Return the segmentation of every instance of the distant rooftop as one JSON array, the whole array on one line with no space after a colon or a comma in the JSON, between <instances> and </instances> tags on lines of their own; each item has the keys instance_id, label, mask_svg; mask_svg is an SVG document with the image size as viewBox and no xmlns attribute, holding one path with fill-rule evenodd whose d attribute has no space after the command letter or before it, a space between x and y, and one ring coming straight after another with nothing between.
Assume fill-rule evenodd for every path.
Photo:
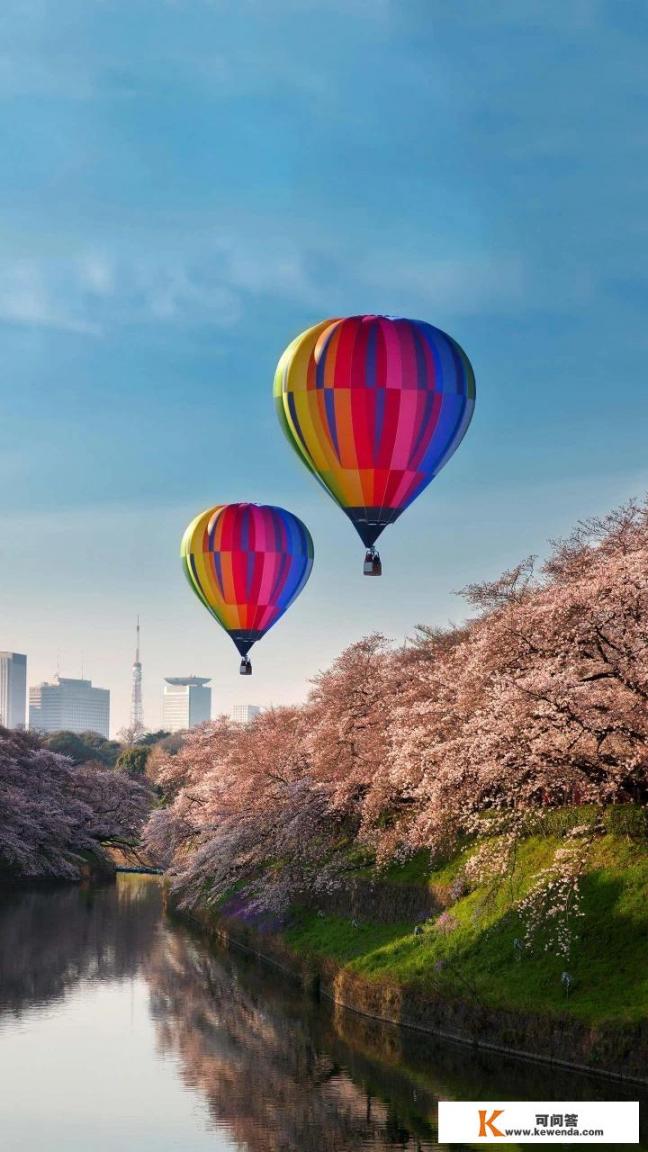
<instances>
[{"instance_id":1,"label":"distant rooftop","mask_svg":"<svg viewBox=\"0 0 648 1152\"><path fill-rule=\"evenodd\" d=\"M41 687L71 686L88 688L93 687L91 680L87 679L83 679L63 677L56 674L53 681L41 681L39 685Z\"/></svg>"},{"instance_id":2,"label":"distant rooftop","mask_svg":"<svg viewBox=\"0 0 648 1152\"><path fill-rule=\"evenodd\" d=\"M211 678L192 676L187 677L165 677L165 682L171 685L182 686L202 686L207 684L210 682Z\"/></svg>"}]
</instances>

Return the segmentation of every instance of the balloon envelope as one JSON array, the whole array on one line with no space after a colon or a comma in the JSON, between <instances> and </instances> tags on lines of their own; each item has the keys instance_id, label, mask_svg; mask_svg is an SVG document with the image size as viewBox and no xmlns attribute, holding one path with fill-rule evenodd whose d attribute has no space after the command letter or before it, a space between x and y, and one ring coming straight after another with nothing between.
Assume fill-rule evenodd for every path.
<instances>
[{"instance_id":1,"label":"balloon envelope","mask_svg":"<svg viewBox=\"0 0 648 1152\"><path fill-rule=\"evenodd\" d=\"M187 577L194 591L208 610L229 634L242 656L277 622L300 592L310 576L314 554L313 542L307 527L290 512L277 507L244 503L215 506L201 513L187 527L181 545L181 555Z\"/></svg>"},{"instance_id":2,"label":"balloon envelope","mask_svg":"<svg viewBox=\"0 0 648 1152\"><path fill-rule=\"evenodd\" d=\"M275 376L274 395L280 423L298 455L352 521L365 545L371 548L386 525L393 523L438 473L461 442L472 417L475 401L475 377L467 355L449 335L425 322L393 317L369 315L325 320L299 335L282 354Z\"/></svg>"}]
</instances>

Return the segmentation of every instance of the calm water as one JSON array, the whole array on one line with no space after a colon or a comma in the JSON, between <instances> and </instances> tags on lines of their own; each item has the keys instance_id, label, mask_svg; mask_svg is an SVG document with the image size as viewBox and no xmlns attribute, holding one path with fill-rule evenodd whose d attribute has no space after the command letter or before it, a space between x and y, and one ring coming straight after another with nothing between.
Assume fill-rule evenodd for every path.
<instances>
[{"instance_id":1,"label":"calm water","mask_svg":"<svg viewBox=\"0 0 648 1152\"><path fill-rule=\"evenodd\" d=\"M154 878L122 876L115 888L36 891L5 897L0 901L0 1146L4 1152L326 1152L357 1152L401 1148L422 1152L434 1149L437 1098L623 1099L627 1094L615 1085L493 1057L477 1057L457 1046L437 1044L315 1003L288 982L251 960L210 952L198 938L164 918L159 884Z\"/></svg>"}]
</instances>

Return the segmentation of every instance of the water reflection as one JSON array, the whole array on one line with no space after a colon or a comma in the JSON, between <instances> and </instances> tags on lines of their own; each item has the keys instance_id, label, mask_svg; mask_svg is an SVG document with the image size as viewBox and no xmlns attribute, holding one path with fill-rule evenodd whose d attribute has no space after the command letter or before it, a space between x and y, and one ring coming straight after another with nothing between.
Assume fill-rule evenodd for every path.
<instances>
[{"instance_id":1,"label":"water reflection","mask_svg":"<svg viewBox=\"0 0 648 1152\"><path fill-rule=\"evenodd\" d=\"M29 1081L30 1100L22 1111L5 1100L8 1130L0 1103L3 1130L18 1134L21 1152L69 1152L90 1147L112 1152L131 1146L161 1152L238 1149L242 1152L352 1152L400 1148L421 1152L435 1148L436 1102L440 1098L637 1099L637 1092L604 1082L471 1052L392 1028L315 1002L283 977L248 958L210 952L198 937L163 918L160 884L144 877L123 877L117 886L99 890L61 889L12 895L0 902L0 1055L10 1060L11 1100L21 1095L21 1076ZM77 1090L87 1066L94 1068L105 1089L105 1103L89 1098L84 1111ZM66 1051L70 1071L57 1079L56 1072ZM96 1125L102 1107L111 1123ZM56 1081L56 1110L52 1107L52 1081ZM40 1046L38 1061L24 1057Z\"/></svg>"},{"instance_id":2,"label":"water reflection","mask_svg":"<svg viewBox=\"0 0 648 1152\"><path fill-rule=\"evenodd\" d=\"M186 1078L207 1097L214 1119L227 1126L241 1146L255 1152L340 1152L344 1149L380 1148L388 1146L423 1147L393 1122L388 1107L361 1083L357 1084L323 1043L313 1024L311 1005L299 996L276 995L266 1000L259 974L248 965L243 972L231 958L211 956L185 934L167 934L149 958L147 972L163 1045L179 1053Z\"/></svg>"},{"instance_id":3,"label":"water reflection","mask_svg":"<svg viewBox=\"0 0 648 1152\"><path fill-rule=\"evenodd\" d=\"M318 1005L284 977L247 956L207 953L199 940L181 931L161 938L147 968L163 1045L179 1054L186 1078L206 1095L213 1116L226 1125L249 1152L345 1152L361 1148L384 1149L397 1147L423 1152L436 1147L436 1108L438 1099L637 1099L637 1090L594 1078L437 1042L433 1038L393 1028L327 1004Z\"/></svg>"},{"instance_id":4,"label":"water reflection","mask_svg":"<svg viewBox=\"0 0 648 1152\"><path fill-rule=\"evenodd\" d=\"M103 888L70 886L42 888L4 895L0 903L0 1008L17 1011L59 1000L82 979L117 981L135 974L148 950L161 917L161 889L146 877L129 876L117 885Z\"/></svg>"}]
</instances>

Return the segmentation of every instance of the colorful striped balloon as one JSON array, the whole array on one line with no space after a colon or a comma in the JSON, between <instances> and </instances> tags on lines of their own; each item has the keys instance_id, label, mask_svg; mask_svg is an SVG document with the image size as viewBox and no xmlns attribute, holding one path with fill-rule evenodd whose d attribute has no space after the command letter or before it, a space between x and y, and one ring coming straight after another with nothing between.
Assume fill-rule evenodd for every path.
<instances>
[{"instance_id":1,"label":"colorful striped balloon","mask_svg":"<svg viewBox=\"0 0 648 1152\"><path fill-rule=\"evenodd\" d=\"M275 376L274 393L279 420L297 454L352 521L370 553L383 528L393 523L439 472L463 439L473 414L475 402L475 377L467 355L449 335L425 322L394 317L369 315L322 321L293 340L280 359Z\"/></svg>"},{"instance_id":2,"label":"colorful striped balloon","mask_svg":"<svg viewBox=\"0 0 648 1152\"><path fill-rule=\"evenodd\" d=\"M188 580L200 600L231 637L242 657L241 672L248 675L252 668L247 656L252 645L273 626L299 594L310 576L314 554L313 540L306 526L290 512L278 507L245 503L212 506L195 518L186 529L181 546L181 555Z\"/></svg>"}]
</instances>

